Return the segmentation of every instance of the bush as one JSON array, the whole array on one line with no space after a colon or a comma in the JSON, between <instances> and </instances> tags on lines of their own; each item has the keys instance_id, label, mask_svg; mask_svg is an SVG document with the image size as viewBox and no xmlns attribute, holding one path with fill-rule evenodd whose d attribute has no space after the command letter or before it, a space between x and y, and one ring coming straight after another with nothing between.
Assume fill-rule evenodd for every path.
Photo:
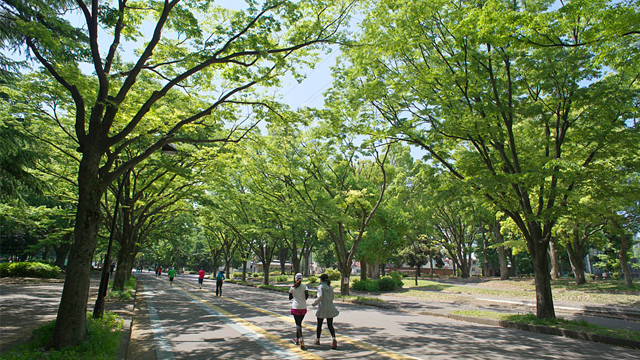
<instances>
[{"instance_id":1,"label":"bush","mask_svg":"<svg viewBox=\"0 0 640 360\"><path fill-rule=\"evenodd\" d=\"M259 273L253 273L252 276L253 278L257 278L261 276L261 274Z\"/></svg>"},{"instance_id":2,"label":"bush","mask_svg":"<svg viewBox=\"0 0 640 360\"><path fill-rule=\"evenodd\" d=\"M396 284L395 285L396 288L401 287L399 288L403 287L404 284L402 278L403 280L403 275L397 271L392 271L389 273L389 277L390 277L394 280Z\"/></svg>"},{"instance_id":3,"label":"bush","mask_svg":"<svg viewBox=\"0 0 640 360\"><path fill-rule=\"evenodd\" d=\"M324 273L328 275L330 281L338 281L341 279L341 275L339 271L329 268L330 269L326 269Z\"/></svg>"},{"instance_id":4,"label":"bush","mask_svg":"<svg viewBox=\"0 0 640 360\"><path fill-rule=\"evenodd\" d=\"M397 286L397 281L392 278L393 277L387 276L385 276L378 280L378 284L380 291L394 291Z\"/></svg>"},{"instance_id":5,"label":"bush","mask_svg":"<svg viewBox=\"0 0 640 360\"><path fill-rule=\"evenodd\" d=\"M15 262L13 263L4 263L0 264L0 277L27 277L50 278L54 278L58 276L61 271L59 267L37 262Z\"/></svg>"},{"instance_id":6,"label":"bush","mask_svg":"<svg viewBox=\"0 0 640 360\"><path fill-rule=\"evenodd\" d=\"M312 275L307 278L308 283L316 283L318 280L318 278L314 275Z\"/></svg>"},{"instance_id":7,"label":"bush","mask_svg":"<svg viewBox=\"0 0 640 360\"><path fill-rule=\"evenodd\" d=\"M234 272L231 274L231 278L234 279L241 279L242 277L242 273L238 272Z\"/></svg>"},{"instance_id":8,"label":"bush","mask_svg":"<svg viewBox=\"0 0 640 360\"><path fill-rule=\"evenodd\" d=\"M352 286L353 290L358 291L376 292L380 291L378 280L374 280L368 279L363 281L362 280L358 280L354 281Z\"/></svg>"},{"instance_id":9,"label":"bush","mask_svg":"<svg viewBox=\"0 0 640 360\"><path fill-rule=\"evenodd\" d=\"M278 275L276 276L275 277L275 282L287 282L288 280L288 276L284 275Z\"/></svg>"}]
</instances>

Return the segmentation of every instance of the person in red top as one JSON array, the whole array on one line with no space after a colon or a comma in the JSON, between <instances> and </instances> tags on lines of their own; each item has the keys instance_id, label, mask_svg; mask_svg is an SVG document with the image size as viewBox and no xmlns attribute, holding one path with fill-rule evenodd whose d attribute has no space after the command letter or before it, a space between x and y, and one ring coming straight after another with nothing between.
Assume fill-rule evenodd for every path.
<instances>
[{"instance_id":1,"label":"person in red top","mask_svg":"<svg viewBox=\"0 0 640 360\"><path fill-rule=\"evenodd\" d=\"M205 276L205 271L201 269L198 273L198 281L200 289L202 288L203 281Z\"/></svg>"}]
</instances>

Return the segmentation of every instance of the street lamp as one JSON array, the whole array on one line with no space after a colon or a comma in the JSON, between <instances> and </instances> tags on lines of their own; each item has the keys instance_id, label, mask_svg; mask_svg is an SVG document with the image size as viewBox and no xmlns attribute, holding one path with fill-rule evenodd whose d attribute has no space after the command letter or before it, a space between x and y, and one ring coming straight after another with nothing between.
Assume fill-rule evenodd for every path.
<instances>
[{"instance_id":1,"label":"street lamp","mask_svg":"<svg viewBox=\"0 0 640 360\"><path fill-rule=\"evenodd\" d=\"M103 318L105 298L108 290L109 274L109 268L111 264L111 260L110 256L116 224L117 216L119 208L121 195L124 184L129 177L133 167L130 167L125 173L122 181L118 187L112 220L112 225L108 245L107 252L103 261L101 279L97 298L94 306L93 317L95 319ZM176 146L172 144L166 144L161 149L162 154L169 155L178 155L178 150Z\"/></svg>"}]
</instances>

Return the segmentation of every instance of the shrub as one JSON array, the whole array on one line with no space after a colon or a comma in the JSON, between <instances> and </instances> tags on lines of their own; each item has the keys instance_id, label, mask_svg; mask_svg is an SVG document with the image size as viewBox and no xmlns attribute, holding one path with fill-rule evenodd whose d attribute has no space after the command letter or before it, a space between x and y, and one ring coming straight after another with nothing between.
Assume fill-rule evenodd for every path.
<instances>
[{"instance_id":1,"label":"shrub","mask_svg":"<svg viewBox=\"0 0 640 360\"><path fill-rule=\"evenodd\" d=\"M0 264L0 277L27 277L50 278L57 277L61 271L59 267L37 262L16 262L12 263L4 263Z\"/></svg>"},{"instance_id":2,"label":"shrub","mask_svg":"<svg viewBox=\"0 0 640 360\"><path fill-rule=\"evenodd\" d=\"M403 280L403 275L397 271L392 271L389 273L389 277L390 277L396 282L395 287L402 287L404 284L402 278ZM392 289L395 290L395 289L396 288Z\"/></svg>"},{"instance_id":3,"label":"shrub","mask_svg":"<svg viewBox=\"0 0 640 360\"><path fill-rule=\"evenodd\" d=\"M231 274L231 278L236 279L241 279L242 277L242 273L238 272L234 272Z\"/></svg>"},{"instance_id":4,"label":"shrub","mask_svg":"<svg viewBox=\"0 0 640 360\"><path fill-rule=\"evenodd\" d=\"M318 278L314 275L312 275L307 278L308 283L316 283L318 280Z\"/></svg>"},{"instance_id":5,"label":"shrub","mask_svg":"<svg viewBox=\"0 0 640 360\"><path fill-rule=\"evenodd\" d=\"M341 279L341 275L339 271L329 268L330 269L326 269L324 273L328 275L330 281L338 281Z\"/></svg>"},{"instance_id":6,"label":"shrub","mask_svg":"<svg viewBox=\"0 0 640 360\"><path fill-rule=\"evenodd\" d=\"M378 280L378 284L380 291L392 291L396 289L397 283L392 277L388 276L385 276Z\"/></svg>"},{"instance_id":7,"label":"shrub","mask_svg":"<svg viewBox=\"0 0 640 360\"><path fill-rule=\"evenodd\" d=\"M253 278L257 278L261 276L259 273L253 273L252 276Z\"/></svg>"},{"instance_id":8,"label":"shrub","mask_svg":"<svg viewBox=\"0 0 640 360\"><path fill-rule=\"evenodd\" d=\"M288 276L284 275L278 275L276 276L275 277L275 282L287 282L288 280Z\"/></svg>"},{"instance_id":9,"label":"shrub","mask_svg":"<svg viewBox=\"0 0 640 360\"><path fill-rule=\"evenodd\" d=\"M376 292L380 291L380 289L379 284L377 280L365 279L367 280L358 280L354 281L352 286L353 290L358 291Z\"/></svg>"}]
</instances>

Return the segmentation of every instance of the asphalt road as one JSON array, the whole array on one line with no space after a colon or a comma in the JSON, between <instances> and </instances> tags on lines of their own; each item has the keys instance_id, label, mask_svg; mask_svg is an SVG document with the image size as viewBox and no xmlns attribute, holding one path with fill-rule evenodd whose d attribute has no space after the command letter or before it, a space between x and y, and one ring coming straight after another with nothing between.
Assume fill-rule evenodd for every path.
<instances>
[{"instance_id":1,"label":"asphalt road","mask_svg":"<svg viewBox=\"0 0 640 360\"><path fill-rule=\"evenodd\" d=\"M338 339L338 349L332 350L330 346L331 338L325 326L320 345L313 345L316 324L315 309L310 307L304 323L304 333L308 349L304 352L292 343L296 327L290 314L290 302L286 294L262 290L226 283L223 288L223 297L215 298L215 282L207 279L203 289L198 289L196 276L178 276L171 287L166 277L157 278L152 274L138 274L143 286L138 294L137 311L128 358L141 360L152 359L386 359L615 359L640 359L640 351L573 339L482 325L423 315L407 313L337 302L340 314L334 321Z\"/></svg>"}]
</instances>

